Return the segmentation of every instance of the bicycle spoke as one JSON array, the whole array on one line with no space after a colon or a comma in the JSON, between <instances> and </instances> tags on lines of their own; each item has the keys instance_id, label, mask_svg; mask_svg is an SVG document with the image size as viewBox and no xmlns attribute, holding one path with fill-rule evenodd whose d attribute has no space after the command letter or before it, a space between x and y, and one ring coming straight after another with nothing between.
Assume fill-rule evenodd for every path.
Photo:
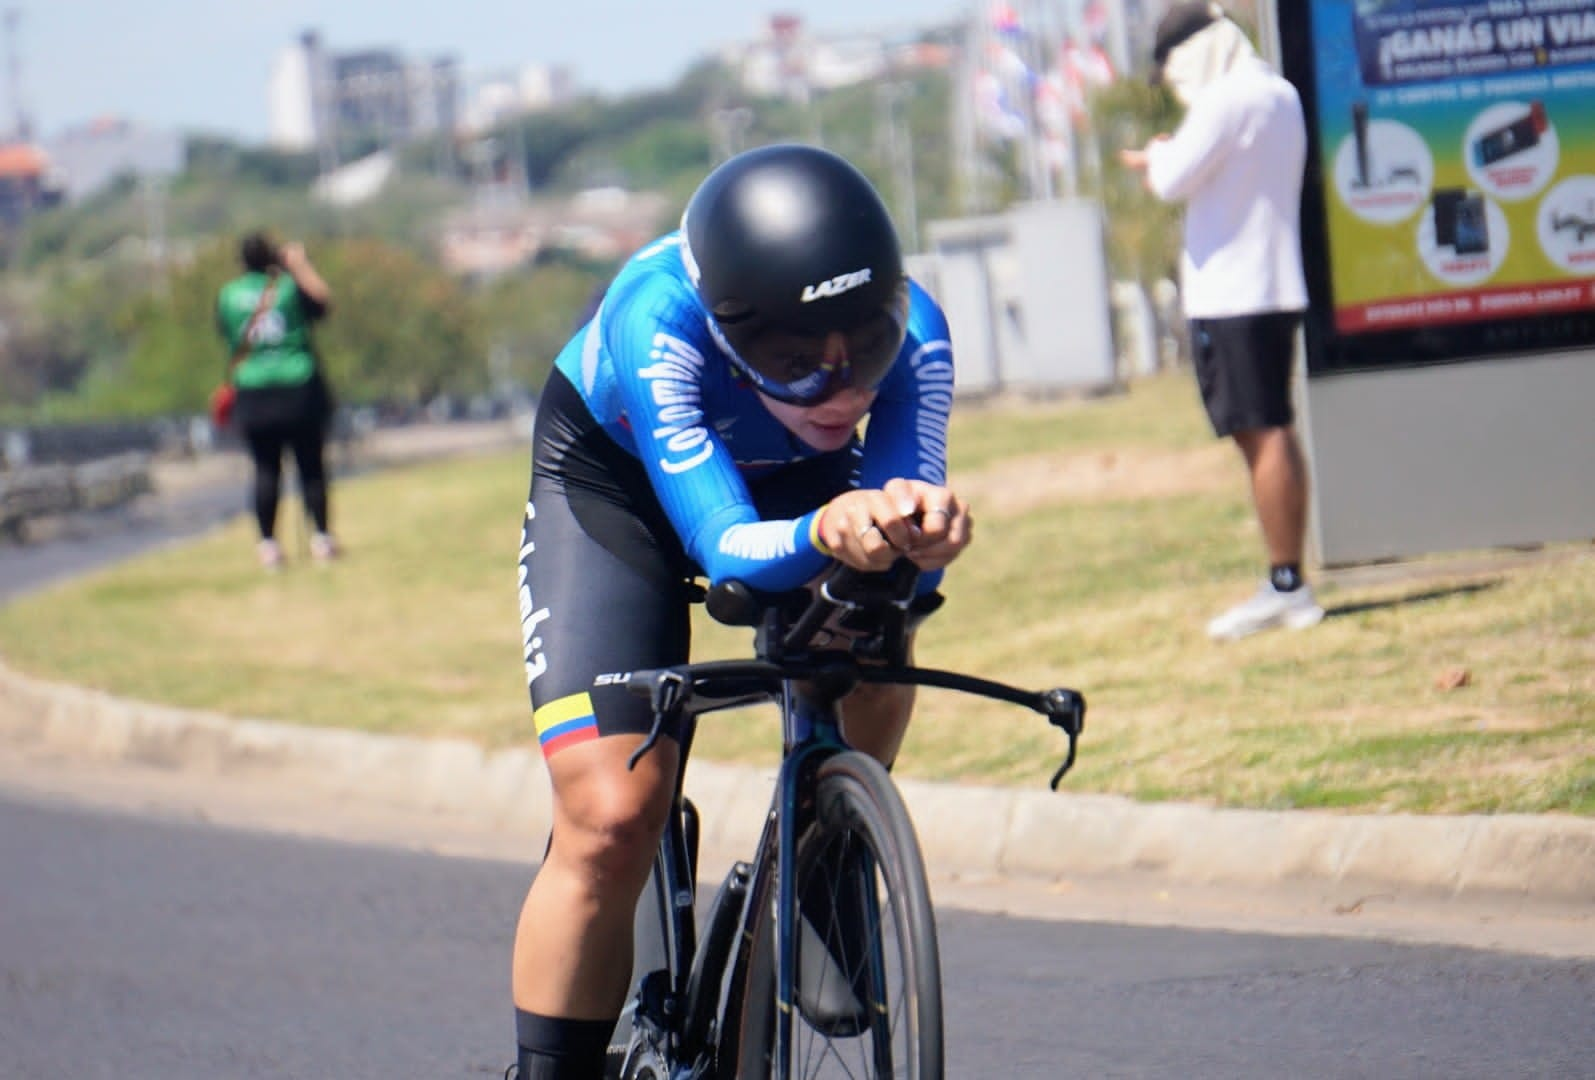
<instances>
[{"instance_id":1,"label":"bicycle spoke","mask_svg":"<svg viewBox=\"0 0 1595 1080\"><path fill-rule=\"evenodd\" d=\"M814 866L840 866L851 862L868 867L869 881L862 889L859 877L825 872L806 892L808 902L828 918L814 924L815 938L838 963L827 966L818 994L866 992L858 995L868 1014L862 1031L841 1033L813 1025L799 1011L794 1076L803 1080L845 1080L907 1076L912 1055L906 974L902 967L898 927L889 886L878 872L876 860L852 833L836 833L814 857ZM856 922L866 912L876 913L863 937ZM882 993L875 999L866 991L877 984ZM878 957L881 968L872 971Z\"/></svg>"},{"instance_id":2,"label":"bicycle spoke","mask_svg":"<svg viewBox=\"0 0 1595 1080\"><path fill-rule=\"evenodd\" d=\"M899 796L879 763L849 751L823 765L816 786L816 813L799 838L795 855L795 917L791 939L794 987L790 1056L784 1063L775 1057L775 1010L768 1006L744 1014L736 1075L789 1080L942 1080L941 988L935 930L919 852ZM744 1001L772 1002L777 949L775 883L772 873L760 877L758 944L744 973Z\"/></svg>"}]
</instances>

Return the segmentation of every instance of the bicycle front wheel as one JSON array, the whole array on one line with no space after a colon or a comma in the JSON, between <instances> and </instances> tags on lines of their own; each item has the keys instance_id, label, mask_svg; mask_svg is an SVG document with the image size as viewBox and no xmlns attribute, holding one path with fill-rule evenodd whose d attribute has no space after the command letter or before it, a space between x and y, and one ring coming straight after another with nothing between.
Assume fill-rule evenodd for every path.
<instances>
[{"instance_id":1,"label":"bicycle front wheel","mask_svg":"<svg viewBox=\"0 0 1595 1080\"><path fill-rule=\"evenodd\" d=\"M883 766L863 753L847 751L826 760L816 774L814 820L802 834L797 855L796 983L790 1061L775 1062L776 874L759 873L760 893L754 896L754 929L744 961L735 1076L779 1080L870 1077L939 1080L943 1077L943 1029L939 954L933 912L920 848L901 796Z\"/></svg>"}]
</instances>

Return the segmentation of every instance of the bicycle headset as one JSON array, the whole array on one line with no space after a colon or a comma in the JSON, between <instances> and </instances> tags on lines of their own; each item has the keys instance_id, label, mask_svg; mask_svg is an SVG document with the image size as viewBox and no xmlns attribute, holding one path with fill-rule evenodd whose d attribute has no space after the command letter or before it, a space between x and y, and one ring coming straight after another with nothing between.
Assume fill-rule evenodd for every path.
<instances>
[{"instance_id":1,"label":"bicycle headset","mask_svg":"<svg viewBox=\"0 0 1595 1080\"><path fill-rule=\"evenodd\" d=\"M895 228L881 198L863 174L837 154L807 145L779 144L747 151L718 166L702 183L687 204L680 230L684 266L710 316L707 326L735 368L761 392L787 404L814 406L847 387L873 389L886 375L904 342L910 294Z\"/></svg>"}]
</instances>

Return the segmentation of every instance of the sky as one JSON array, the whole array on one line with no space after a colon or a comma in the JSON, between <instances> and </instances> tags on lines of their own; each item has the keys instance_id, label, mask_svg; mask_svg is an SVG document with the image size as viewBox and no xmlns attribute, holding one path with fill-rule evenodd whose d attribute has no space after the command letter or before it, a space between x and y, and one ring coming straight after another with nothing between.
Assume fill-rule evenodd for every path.
<instances>
[{"instance_id":1,"label":"sky","mask_svg":"<svg viewBox=\"0 0 1595 1080\"><path fill-rule=\"evenodd\" d=\"M533 63L566 65L581 86L611 94L668 86L693 62L724 44L756 38L773 11L801 14L812 33L944 24L972 10L968 0L808 0L768 7L755 0L331 0L268 0L264 3L206 0L2 0L0 10L18 12L17 32L5 42L5 57L16 54L22 101L37 135L45 137L105 115L123 116L145 127L230 135L248 141L265 141L269 128L266 89L273 60L304 30L315 29L333 52L389 47L416 58L452 54L470 78ZM0 130L11 130L17 114L9 58L0 83Z\"/></svg>"}]
</instances>

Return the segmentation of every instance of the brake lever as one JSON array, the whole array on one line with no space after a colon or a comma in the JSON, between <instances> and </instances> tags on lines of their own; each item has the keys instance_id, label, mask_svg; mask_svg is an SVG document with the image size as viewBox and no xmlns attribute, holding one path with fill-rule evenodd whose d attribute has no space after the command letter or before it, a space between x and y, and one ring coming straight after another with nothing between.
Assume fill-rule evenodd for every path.
<instances>
[{"instance_id":1,"label":"brake lever","mask_svg":"<svg viewBox=\"0 0 1595 1080\"><path fill-rule=\"evenodd\" d=\"M689 679L671 668L656 672L650 687L649 697L654 719L646 740L628 758L627 771L634 771L637 764L657 743L668 720L674 722L679 716L691 693Z\"/></svg>"},{"instance_id":2,"label":"brake lever","mask_svg":"<svg viewBox=\"0 0 1595 1080\"><path fill-rule=\"evenodd\" d=\"M1054 773L1049 783L1050 789L1056 791L1063 777L1073 767L1076 757L1078 739L1083 730L1086 707L1085 697L1078 692L1067 688L1054 688L1043 693L1041 702L1043 711L1052 725L1058 727L1065 732L1068 738L1068 747L1065 759Z\"/></svg>"}]
</instances>

